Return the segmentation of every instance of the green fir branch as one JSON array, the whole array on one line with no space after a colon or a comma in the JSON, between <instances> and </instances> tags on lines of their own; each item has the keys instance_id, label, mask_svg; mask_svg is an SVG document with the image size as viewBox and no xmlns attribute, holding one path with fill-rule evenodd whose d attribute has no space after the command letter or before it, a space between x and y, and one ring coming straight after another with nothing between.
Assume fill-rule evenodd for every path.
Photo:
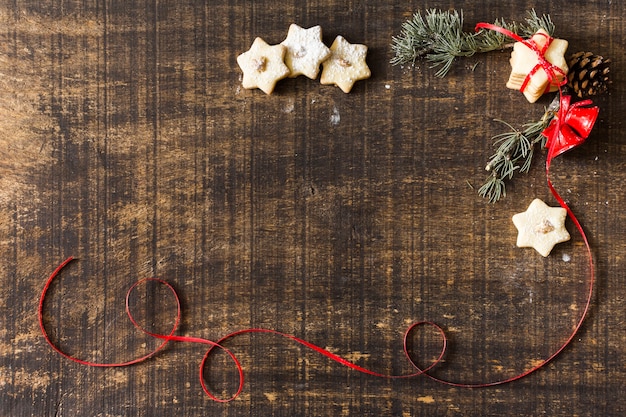
<instances>
[{"instance_id":1,"label":"green fir branch","mask_svg":"<svg viewBox=\"0 0 626 417\"><path fill-rule=\"evenodd\" d=\"M475 54L510 48L515 42L508 37L496 31L488 30L481 30L477 32L463 32L463 13L455 10L445 11L430 8L423 16L420 12L415 13L411 19L402 24L400 35L392 37L391 48L394 54L390 61L391 65L401 65L415 62L419 58L424 58L431 63L433 68L438 68L436 75L445 78L456 58L471 56ZM554 32L554 25L548 15L538 16L534 9L529 12L524 24L518 24L514 22L506 22L502 19L498 19L493 23L521 36L531 36L540 28L544 28L551 36Z\"/></svg>"},{"instance_id":2,"label":"green fir branch","mask_svg":"<svg viewBox=\"0 0 626 417\"><path fill-rule=\"evenodd\" d=\"M479 195L494 203L506 196L505 181L512 179L515 172L527 173L530 169L536 146L545 147L547 138L542 133L548 126L558 112L559 104L558 94L545 111L542 119L522 125L522 129L517 129L510 124L497 119L509 129L493 137L495 150L485 168L490 174L478 191Z\"/></svg>"}]
</instances>

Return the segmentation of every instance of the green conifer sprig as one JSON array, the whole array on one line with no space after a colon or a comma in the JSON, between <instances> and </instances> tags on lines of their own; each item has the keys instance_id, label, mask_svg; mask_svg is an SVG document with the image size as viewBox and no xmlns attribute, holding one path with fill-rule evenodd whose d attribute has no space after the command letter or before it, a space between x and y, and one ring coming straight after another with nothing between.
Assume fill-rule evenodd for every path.
<instances>
[{"instance_id":1,"label":"green conifer sprig","mask_svg":"<svg viewBox=\"0 0 626 417\"><path fill-rule=\"evenodd\" d=\"M391 48L395 55L389 62L393 65L400 65L414 62L419 58L423 57L439 70L435 73L439 77L445 77L451 68L455 59L461 57L468 57L478 53L482 53L507 48L513 45L512 40L505 35L495 31L485 30L467 32L463 30L463 13L456 10L446 11L431 9L426 11L424 16L419 12L415 13L412 19L405 22L402 26L400 34L392 38ZM543 28L552 37L555 27L549 15L538 16L534 9L528 13L525 23L506 22L502 19L498 19L493 23L523 37L532 36L538 29Z\"/></svg>"},{"instance_id":2,"label":"green conifer sprig","mask_svg":"<svg viewBox=\"0 0 626 417\"><path fill-rule=\"evenodd\" d=\"M559 96L556 96L545 111L541 119L523 125L521 129L517 129L508 123L498 120L508 127L508 131L495 135L493 138L496 149L485 168L490 174L478 191L479 195L494 203L506 196L506 187L505 180L511 179L515 172L525 173L529 171L536 146L544 149L547 138L541 133L546 129L557 113L559 108Z\"/></svg>"}]
</instances>

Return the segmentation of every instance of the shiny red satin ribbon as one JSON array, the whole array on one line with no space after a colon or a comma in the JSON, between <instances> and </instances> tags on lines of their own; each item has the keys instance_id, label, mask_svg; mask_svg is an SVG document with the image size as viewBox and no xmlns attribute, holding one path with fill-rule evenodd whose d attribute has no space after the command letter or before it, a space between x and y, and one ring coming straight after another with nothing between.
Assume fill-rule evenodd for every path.
<instances>
[{"instance_id":1,"label":"shiny red satin ribbon","mask_svg":"<svg viewBox=\"0 0 626 417\"><path fill-rule=\"evenodd\" d=\"M38 319L41 331L46 342L50 345L52 349L65 358L83 365L95 367L121 367L140 363L156 355L169 341L204 344L210 346L200 363L199 378L203 390L212 400L223 403L232 401L238 397L243 390L244 382L244 374L242 366L234 353L222 345L227 340L240 335L256 333L274 334L289 339L314 351L331 360L356 371L377 377L392 379L411 378L424 375L435 381L450 386L466 388L481 388L504 384L518 380L538 370L543 367L565 349L573 339L580 328L589 309L593 290L593 266L589 244L577 220L573 217L576 224L584 238L589 256L592 273L589 293L583 314L573 332L563 345L549 357L535 366L521 373L506 379L483 383L470 384L444 380L427 373L442 361L447 350L447 337L443 329L438 325L429 321L422 321L414 323L405 331L403 345L405 356L416 372L402 375L392 375L379 373L355 364L323 348L305 340L289 334L270 329L256 328L244 329L230 333L215 342L207 339L195 337L175 335L181 316L180 301L176 292L172 286L163 280L154 278L148 278L138 281L129 288L126 297L126 312L131 322L141 331L146 334L164 341L157 348L145 355L129 361L116 363L100 363L83 360L63 351L52 341L45 327L43 315L46 296L50 286L62 269L74 259L70 257L61 263L49 277L41 294L38 311ZM175 322L171 330L167 335L150 332L137 323L132 314L129 304L130 294L141 284L148 281L153 281L167 287L172 293L176 301L177 309L177 314ZM205 382L204 371L207 361L211 354L216 348L225 352L232 360L238 372L239 378L238 388L233 396L229 398L221 398L212 393ZM425 368L420 368L412 358L408 347L409 337L417 327L429 326L439 333L441 340L441 350L438 358Z\"/></svg>"},{"instance_id":2,"label":"shiny red satin ribbon","mask_svg":"<svg viewBox=\"0 0 626 417\"><path fill-rule=\"evenodd\" d=\"M524 39L515 33L502 27L487 23L478 23L475 28L476 31L483 29L493 30L501 33L523 44L536 53L538 58L538 62L526 77L520 88L520 92L524 92L531 78L540 68L544 70L548 78L549 82L546 88L545 93L550 90L551 85L562 86L567 83L566 74L562 69L546 60L545 53L554 39L548 35L541 33L538 34L547 38L547 42L540 48L532 38L528 39ZM556 82L556 73L562 74L563 78L562 82Z\"/></svg>"},{"instance_id":3,"label":"shiny red satin ribbon","mask_svg":"<svg viewBox=\"0 0 626 417\"><path fill-rule=\"evenodd\" d=\"M546 176L549 189L561 207L565 208L569 216L582 236L589 259L590 277L589 294L583 314L574 333L579 329L586 315L590 305L595 277L592 252L586 235L580 223L573 212L554 187L550 177L550 169L553 159L563 153L583 143L589 135L597 119L600 110L597 106L587 107L593 103L590 99L571 104L571 96L561 94L559 111L548 127L541 133L547 137L546 145L548 152L546 163Z\"/></svg>"},{"instance_id":4,"label":"shiny red satin ribbon","mask_svg":"<svg viewBox=\"0 0 626 417\"><path fill-rule=\"evenodd\" d=\"M222 345L227 340L244 334L261 333L277 335L289 339L314 351L342 365L359 372L377 377L395 379L416 377L425 374L443 360L447 347L447 338L443 329L437 324L427 321L416 322L409 326L404 335L404 353L410 365L414 368L417 372L401 375L391 375L379 373L357 365L319 346L293 335L270 329L258 328L252 328L244 329L230 333L215 342L207 339L195 337L174 335L181 320L181 310L179 298L174 288L164 280L153 278L146 278L138 281L130 287L126 295L126 312L132 324L142 332L152 337L163 340L161 344L152 351L145 355L129 361L116 363L102 363L83 360L63 351L52 341L46 329L43 316L46 296L50 286L58 275L74 258L70 257L60 264L48 278L41 293L38 310L38 319L40 328L45 340L53 350L65 358L83 365L95 367L124 367L142 362L154 356L170 341L204 344L210 346L200 363L199 378L203 391L213 400L219 402L229 402L237 398L242 391L244 384L244 374L242 366L234 353ZM143 328L135 319L132 314L129 301L132 293L139 285L148 281L152 281L165 286L170 290L176 300L177 312L175 322L171 330L167 335L154 333ZM204 371L207 361L214 349L221 349L230 357L238 371L239 377L238 389L231 398L220 398L212 393L205 382ZM425 327L425 326L433 328L439 333L442 344L438 358L426 368L420 368L412 358L408 347L409 337L417 327Z\"/></svg>"}]
</instances>

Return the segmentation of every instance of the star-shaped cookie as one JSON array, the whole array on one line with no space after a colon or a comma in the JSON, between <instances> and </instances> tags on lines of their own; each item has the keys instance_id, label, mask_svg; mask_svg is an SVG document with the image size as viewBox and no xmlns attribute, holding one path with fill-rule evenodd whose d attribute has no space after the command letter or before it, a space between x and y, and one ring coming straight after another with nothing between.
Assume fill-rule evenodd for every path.
<instances>
[{"instance_id":1,"label":"star-shaped cookie","mask_svg":"<svg viewBox=\"0 0 626 417\"><path fill-rule=\"evenodd\" d=\"M262 38L257 37L248 51L243 53L237 57L237 62L242 70L243 74L242 84L244 88L249 89L259 88L267 94L271 94L277 82L287 76L290 72L289 68L285 65L284 60L287 48L283 45L268 45Z\"/></svg>"},{"instance_id":2,"label":"star-shaped cookie","mask_svg":"<svg viewBox=\"0 0 626 417\"><path fill-rule=\"evenodd\" d=\"M535 103L546 91L546 87L550 91L557 91L559 82L563 81L568 71L568 67L564 56L568 47L568 41L561 39L553 39L545 52L544 57L549 63L561 71L554 70L553 76L556 78L551 81L543 68L540 65L535 72L531 74L539 63L538 53L519 41L515 43L511 54L510 63L512 68L510 76L506 86L511 89L520 90L524 83L527 77L530 77L524 89L523 94L530 103ZM541 29L532 37L532 41L540 49L544 47L550 38L545 30Z\"/></svg>"},{"instance_id":3,"label":"star-shaped cookie","mask_svg":"<svg viewBox=\"0 0 626 417\"><path fill-rule=\"evenodd\" d=\"M367 46L359 44L350 44L346 39L341 36L337 36L330 48L331 54L329 58L321 64L323 68L320 82L325 85L332 84L337 85L344 93L349 93L356 81L369 78L371 74L370 70L366 63Z\"/></svg>"},{"instance_id":4,"label":"star-shaped cookie","mask_svg":"<svg viewBox=\"0 0 626 417\"><path fill-rule=\"evenodd\" d=\"M290 70L289 77L296 77L299 75L304 75L311 79L316 79L319 73L320 64L328 58L331 53L330 49L322 42L322 31L320 25L305 29L295 24L291 24L286 39L280 43L288 48L284 59L285 63Z\"/></svg>"},{"instance_id":5,"label":"star-shaped cookie","mask_svg":"<svg viewBox=\"0 0 626 417\"><path fill-rule=\"evenodd\" d=\"M518 230L517 247L532 247L543 256L547 257L555 245L569 240L570 236L564 225L566 219L567 213L566 209L561 207L551 207L547 205L540 199L535 199L531 203L526 211L521 213L515 214L512 218L514 224Z\"/></svg>"}]
</instances>

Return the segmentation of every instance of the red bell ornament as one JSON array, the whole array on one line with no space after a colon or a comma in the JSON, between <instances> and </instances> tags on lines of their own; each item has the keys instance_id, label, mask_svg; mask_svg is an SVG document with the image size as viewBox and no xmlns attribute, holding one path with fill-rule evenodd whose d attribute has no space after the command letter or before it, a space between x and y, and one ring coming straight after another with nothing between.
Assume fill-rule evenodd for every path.
<instances>
[{"instance_id":1,"label":"red bell ornament","mask_svg":"<svg viewBox=\"0 0 626 417\"><path fill-rule=\"evenodd\" d=\"M546 146L548 149L548 161L557 156L583 143L589 135L595 123L600 109L596 106L588 107L592 105L592 100L585 100L571 104L571 96L567 95L562 95L560 101L560 107L558 113L548 126L542 133L547 139Z\"/></svg>"}]
</instances>

